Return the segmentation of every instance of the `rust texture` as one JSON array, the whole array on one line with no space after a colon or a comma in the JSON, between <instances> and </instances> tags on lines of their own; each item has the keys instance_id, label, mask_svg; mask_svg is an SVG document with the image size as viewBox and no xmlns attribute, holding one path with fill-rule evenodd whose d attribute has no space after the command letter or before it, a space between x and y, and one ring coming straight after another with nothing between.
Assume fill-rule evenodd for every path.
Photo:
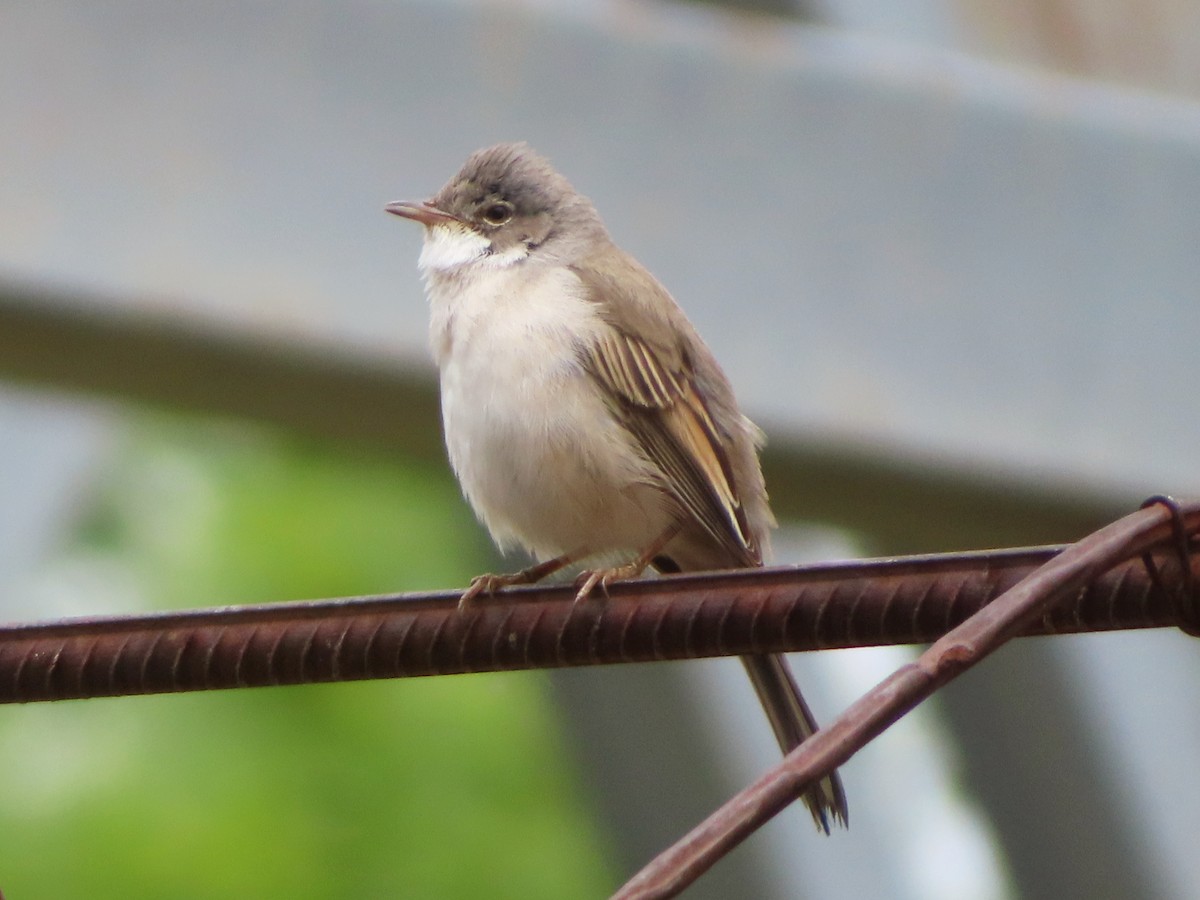
<instances>
[{"instance_id":1,"label":"rust texture","mask_svg":"<svg viewBox=\"0 0 1200 900\"><path fill-rule=\"evenodd\" d=\"M609 596L573 604L570 586L517 589L479 600L460 613L455 593L358 598L14 625L0 628L0 703L656 660L934 641L1053 556L1058 548L1037 548L681 576L613 585ZM1061 603L1022 632L1047 634L1178 625L1177 606L1151 579L1141 561L1118 566ZM1162 570L1178 572L1178 562L1163 554Z\"/></svg>"}]
</instances>

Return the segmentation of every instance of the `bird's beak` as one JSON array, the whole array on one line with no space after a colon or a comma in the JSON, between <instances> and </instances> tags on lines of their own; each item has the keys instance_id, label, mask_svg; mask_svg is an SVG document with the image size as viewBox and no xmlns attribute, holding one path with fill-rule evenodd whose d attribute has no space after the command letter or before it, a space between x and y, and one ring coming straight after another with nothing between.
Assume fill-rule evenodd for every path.
<instances>
[{"instance_id":1,"label":"bird's beak","mask_svg":"<svg viewBox=\"0 0 1200 900\"><path fill-rule=\"evenodd\" d=\"M390 203L385 207L385 211L401 217L415 221L427 227L445 223L460 222L458 218L431 205L426 201L416 202L399 201Z\"/></svg>"}]
</instances>

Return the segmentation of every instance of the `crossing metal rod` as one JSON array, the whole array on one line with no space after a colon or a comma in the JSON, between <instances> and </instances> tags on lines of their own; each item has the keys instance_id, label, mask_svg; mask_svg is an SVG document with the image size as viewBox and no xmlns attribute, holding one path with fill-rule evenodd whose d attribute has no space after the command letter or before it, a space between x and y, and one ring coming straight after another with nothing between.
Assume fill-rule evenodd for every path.
<instances>
[{"instance_id":1,"label":"crossing metal rod","mask_svg":"<svg viewBox=\"0 0 1200 900\"><path fill-rule=\"evenodd\" d=\"M1027 629L1028 624L1050 618L1065 599L1073 602L1125 560L1136 559L1160 593L1177 612L1179 625L1189 634L1200 635L1200 610L1196 605L1195 550L1200 527L1200 501L1178 501L1162 495L1149 499L1142 508L1064 548L965 621L937 639L914 660L897 669L792 751L777 765L736 794L667 850L661 853L613 895L613 900L664 900L677 895L769 819L798 798L816 780L849 760L854 754L929 696ZM1164 575L1162 563L1151 554L1164 545L1172 548L1174 579Z\"/></svg>"},{"instance_id":2,"label":"crossing metal rod","mask_svg":"<svg viewBox=\"0 0 1200 900\"><path fill-rule=\"evenodd\" d=\"M1058 547L1043 547L683 575L613 585L608 594L574 604L570 585L513 589L458 610L457 592L364 597L68 620L0 626L0 703L11 703L275 685L661 660L934 641L1060 551ZM1178 607L1138 560L1114 568L1030 625L1024 634L1053 634L1176 625ZM1179 569L1164 551L1162 570Z\"/></svg>"}]
</instances>

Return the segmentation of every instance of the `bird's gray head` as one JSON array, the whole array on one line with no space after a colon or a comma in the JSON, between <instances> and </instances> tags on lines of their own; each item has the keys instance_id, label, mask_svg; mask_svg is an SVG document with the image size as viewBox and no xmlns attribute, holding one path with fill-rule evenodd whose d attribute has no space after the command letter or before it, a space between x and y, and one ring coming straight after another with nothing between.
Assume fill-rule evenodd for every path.
<instances>
[{"instance_id":1,"label":"bird's gray head","mask_svg":"<svg viewBox=\"0 0 1200 900\"><path fill-rule=\"evenodd\" d=\"M474 264L500 269L535 258L568 264L596 240L605 237L604 228L591 202L579 193L545 160L524 143L506 143L479 150L469 158L460 171L430 200L418 203L400 202L389 204L386 211L421 223L427 229L420 264L427 273L449 273Z\"/></svg>"}]
</instances>

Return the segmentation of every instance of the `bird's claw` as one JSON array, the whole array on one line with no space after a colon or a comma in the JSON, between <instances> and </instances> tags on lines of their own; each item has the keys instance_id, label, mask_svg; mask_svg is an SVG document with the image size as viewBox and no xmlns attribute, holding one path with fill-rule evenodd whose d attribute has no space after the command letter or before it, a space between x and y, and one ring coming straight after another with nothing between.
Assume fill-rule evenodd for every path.
<instances>
[{"instance_id":1,"label":"bird's claw","mask_svg":"<svg viewBox=\"0 0 1200 900\"><path fill-rule=\"evenodd\" d=\"M635 577L640 573L640 569L631 563L627 565L604 569L592 570L587 570L581 573L576 580L577 592L573 602L577 603L589 597L598 585L607 598L610 584L623 579Z\"/></svg>"},{"instance_id":2,"label":"bird's claw","mask_svg":"<svg viewBox=\"0 0 1200 900\"><path fill-rule=\"evenodd\" d=\"M515 575L500 575L489 573L476 576L472 579L469 586L460 596L457 607L460 612L465 611L481 594L492 595L498 590L516 583L520 583Z\"/></svg>"}]
</instances>

